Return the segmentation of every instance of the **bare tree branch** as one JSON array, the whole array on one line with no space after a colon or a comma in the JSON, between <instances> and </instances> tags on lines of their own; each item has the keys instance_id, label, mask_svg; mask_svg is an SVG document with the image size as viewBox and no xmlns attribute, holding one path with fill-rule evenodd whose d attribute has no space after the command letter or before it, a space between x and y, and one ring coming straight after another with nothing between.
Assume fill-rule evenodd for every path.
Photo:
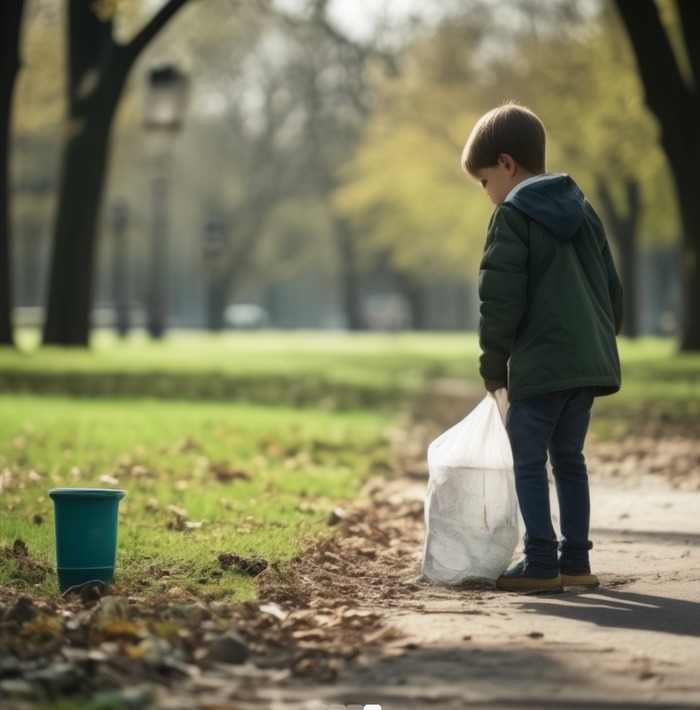
<instances>
[{"instance_id":1,"label":"bare tree branch","mask_svg":"<svg viewBox=\"0 0 700 710\"><path fill-rule=\"evenodd\" d=\"M675 113L687 103L687 90L673 52L669 39L661 21L656 3L652 0L616 0L616 5L626 27L636 58L646 95L646 102L652 112L661 117Z\"/></svg>"},{"instance_id":2,"label":"bare tree branch","mask_svg":"<svg viewBox=\"0 0 700 710\"><path fill-rule=\"evenodd\" d=\"M697 93L700 86L700 46L698 43L698 31L700 28L700 4L695 0L677 0L677 5L685 47L692 71L695 91Z\"/></svg>"},{"instance_id":3,"label":"bare tree branch","mask_svg":"<svg viewBox=\"0 0 700 710\"><path fill-rule=\"evenodd\" d=\"M375 58L381 61L389 73L396 73L396 56L389 52L384 52L372 44L365 44L352 39L337 29L327 19L327 0L319 0L313 3L313 11L310 19L303 19L280 10L273 8L269 0L259 0L260 6L267 12L279 18L291 28L296 29L306 27L311 24L321 29L324 34L334 41L336 45L341 46L353 52L358 59L362 61L371 58Z\"/></svg>"},{"instance_id":4,"label":"bare tree branch","mask_svg":"<svg viewBox=\"0 0 700 710\"><path fill-rule=\"evenodd\" d=\"M126 46L127 51L132 59L136 58L140 53L168 22L189 0L169 0L151 19L148 23Z\"/></svg>"}]
</instances>

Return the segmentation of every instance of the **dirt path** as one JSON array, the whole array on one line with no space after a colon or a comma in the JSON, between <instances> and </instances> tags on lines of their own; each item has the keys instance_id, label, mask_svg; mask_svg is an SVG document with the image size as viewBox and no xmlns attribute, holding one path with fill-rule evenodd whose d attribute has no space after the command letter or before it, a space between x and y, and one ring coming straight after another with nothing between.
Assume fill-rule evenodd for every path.
<instances>
[{"instance_id":1,"label":"dirt path","mask_svg":"<svg viewBox=\"0 0 700 710\"><path fill-rule=\"evenodd\" d=\"M374 576L374 591L384 589L379 599L357 591L367 610L381 613L385 624L401 635L345 665L332 685L278 687L262 693L271 710L342 705L378 703L383 710L402 710L412 708L700 708L700 491L672 489L660 476L638 475L621 483L613 477L594 482L592 494L595 548L594 563L603 583L596 592L572 591L550 596L525 596L499 593L489 589L439 588L419 582L417 551L410 552L397 542L385 575ZM412 515L421 502L425 487L417 481L396 480L382 497L385 506L393 508L398 520L412 520L416 534L402 538L418 537L419 520Z\"/></svg>"},{"instance_id":2,"label":"dirt path","mask_svg":"<svg viewBox=\"0 0 700 710\"><path fill-rule=\"evenodd\" d=\"M343 665L333 684L278 687L264 693L270 710L376 704L384 710L408 710L414 708L700 708L700 445L691 425L684 431L650 426L639 434L610 443L589 443L587 458L591 472L593 563L602 583L597 591L571 590L547 597L504 594L488 588L447 588L430 585L420 579L419 568L424 533L423 504L427 480L424 448L435 432L416 427L403 432L395 447L404 453L404 476L389 483L370 482L363 504L343 521L344 534L331 558L310 554L306 580L313 599L342 598L379 617L387 635L379 644L369 643L359 655ZM462 392L451 400L443 394L439 406L443 421L455 421L457 412L469 411L471 392Z\"/></svg>"}]
</instances>

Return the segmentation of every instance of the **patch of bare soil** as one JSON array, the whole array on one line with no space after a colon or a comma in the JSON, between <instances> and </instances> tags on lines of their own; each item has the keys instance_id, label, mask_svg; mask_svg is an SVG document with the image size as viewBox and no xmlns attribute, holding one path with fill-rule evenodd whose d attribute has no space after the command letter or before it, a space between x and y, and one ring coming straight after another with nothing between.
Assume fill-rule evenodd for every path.
<instances>
[{"instance_id":1,"label":"patch of bare soil","mask_svg":"<svg viewBox=\"0 0 700 710\"><path fill-rule=\"evenodd\" d=\"M675 489L693 491L700 490L700 443L694 434L687 432L654 437L647 435L629 436L615 442L599 442L589 446L586 454L588 466L594 479L609 478L629 481L647 475L658 478L660 483L667 484Z\"/></svg>"},{"instance_id":2,"label":"patch of bare soil","mask_svg":"<svg viewBox=\"0 0 700 710\"><path fill-rule=\"evenodd\" d=\"M48 575L53 573L53 569L45 565L32 558L26 545L22 540L19 539L14 541L12 546L0 544L0 563L6 565L13 564L23 578L31 583L38 584L42 582Z\"/></svg>"}]
</instances>

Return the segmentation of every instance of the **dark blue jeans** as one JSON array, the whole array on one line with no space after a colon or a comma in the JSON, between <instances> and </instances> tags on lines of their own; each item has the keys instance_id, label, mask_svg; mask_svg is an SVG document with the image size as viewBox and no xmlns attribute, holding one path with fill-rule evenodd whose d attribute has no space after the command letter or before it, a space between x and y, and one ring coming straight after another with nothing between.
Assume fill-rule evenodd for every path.
<instances>
[{"instance_id":1,"label":"dark blue jeans","mask_svg":"<svg viewBox=\"0 0 700 710\"><path fill-rule=\"evenodd\" d=\"M513 453L516 491L525 527L524 552L529 563L548 569L555 569L558 565L557 552L571 570L588 564L588 552L592 546L589 537L590 513L590 499L587 472L583 448L589 425L595 389L587 387L554 392L511 403L506 425ZM558 545L551 517L548 479L546 465L548 452L554 478L560 514L561 539Z\"/></svg>"}]
</instances>

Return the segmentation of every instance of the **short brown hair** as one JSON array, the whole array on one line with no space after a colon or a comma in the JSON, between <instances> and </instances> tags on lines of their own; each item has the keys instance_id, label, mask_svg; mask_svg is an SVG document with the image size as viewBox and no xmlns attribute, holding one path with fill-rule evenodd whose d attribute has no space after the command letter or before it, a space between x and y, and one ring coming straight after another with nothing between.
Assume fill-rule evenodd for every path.
<instances>
[{"instance_id":1,"label":"short brown hair","mask_svg":"<svg viewBox=\"0 0 700 710\"><path fill-rule=\"evenodd\" d=\"M482 169L495 166L501 154L508 154L523 168L534 174L541 174L545 172L546 133L542 121L529 109L514 102L510 102L492 110L481 117L471 132L462 154L461 163L464 170L473 176Z\"/></svg>"}]
</instances>

